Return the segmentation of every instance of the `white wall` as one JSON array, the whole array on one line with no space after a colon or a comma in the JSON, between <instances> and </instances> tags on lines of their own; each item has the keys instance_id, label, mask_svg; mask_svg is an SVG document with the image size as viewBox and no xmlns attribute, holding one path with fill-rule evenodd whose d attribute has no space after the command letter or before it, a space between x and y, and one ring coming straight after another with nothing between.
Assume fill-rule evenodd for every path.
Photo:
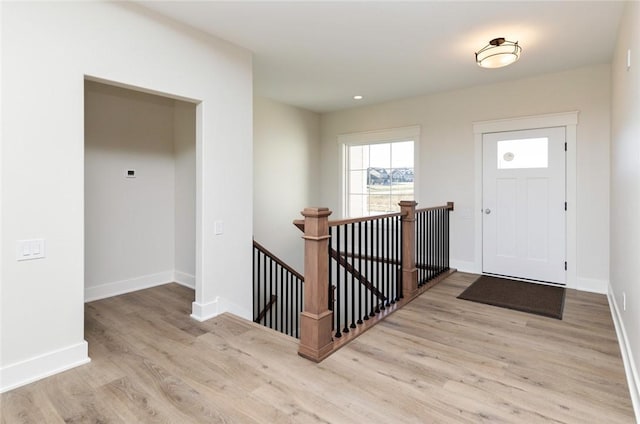
<instances>
[{"instance_id":1,"label":"white wall","mask_svg":"<svg viewBox=\"0 0 640 424\"><path fill-rule=\"evenodd\" d=\"M197 109L197 139L196 276L196 301L193 306L193 317L203 320L228 309L250 319L251 313L251 248L252 226L252 178L240 179L229 185L219 177L243 169L250 175L252 159L252 77L250 52L152 14L128 3L84 2L2 2L2 168L2 269L0 390L4 390L87 361L87 346L83 339L84 273L83 264L84 166L83 105L85 75L200 102ZM16 262L16 239L46 238L48 257L39 260ZM224 221L224 235L214 235L214 221Z\"/></svg>"},{"instance_id":2,"label":"white wall","mask_svg":"<svg viewBox=\"0 0 640 424\"><path fill-rule=\"evenodd\" d=\"M479 264L474 263L474 192L475 186L473 122L480 121L579 110L577 152L577 181L578 285L606 287L609 271L608 251L609 199L609 122L610 70L608 65L601 65L510 82L489 85L413 98L325 114L321 120L322 148L322 206L328 206L336 214L340 214L339 184L340 166L338 151L337 136L341 134L414 125L421 125L421 138L419 147L417 200L422 207L444 204L448 201L454 201L456 210L452 216L451 257L453 266L469 270L479 269Z\"/></svg>"},{"instance_id":3,"label":"white wall","mask_svg":"<svg viewBox=\"0 0 640 424\"><path fill-rule=\"evenodd\" d=\"M184 285L195 286L195 260L196 230L195 226L196 214L195 208L196 204L195 192L196 182L196 155L195 148L196 110L194 104L179 101L175 101L173 128L174 132L175 186L175 279Z\"/></svg>"},{"instance_id":4,"label":"white wall","mask_svg":"<svg viewBox=\"0 0 640 424\"><path fill-rule=\"evenodd\" d=\"M636 412L636 418L640 423L640 381L637 362L640 357L640 148L640 26L640 4L636 2L628 2L623 17L612 64L611 187L611 282L610 300L614 306L614 317L629 379L631 392ZM627 69L627 49L631 50L631 68ZM626 296L626 311L622 298Z\"/></svg>"},{"instance_id":5,"label":"white wall","mask_svg":"<svg viewBox=\"0 0 640 424\"><path fill-rule=\"evenodd\" d=\"M87 81L85 86L85 300L93 300L173 280L175 239L174 160L174 100L158 96ZM124 178L127 169L135 170L136 178ZM189 190L195 194L195 185Z\"/></svg>"},{"instance_id":6,"label":"white wall","mask_svg":"<svg viewBox=\"0 0 640 424\"><path fill-rule=\"evenodd\" d=\"M292 220L302 218L300 212L306 207L317 206L319 184L319 130L320 116L316 113L287 105L265 98L255 97L254 102L254 151L255 155L254 168L254 239L278 256L298 271L303 272L304 246L301 239L302 233L292 224Z\"/></svg>"}]
</instances>

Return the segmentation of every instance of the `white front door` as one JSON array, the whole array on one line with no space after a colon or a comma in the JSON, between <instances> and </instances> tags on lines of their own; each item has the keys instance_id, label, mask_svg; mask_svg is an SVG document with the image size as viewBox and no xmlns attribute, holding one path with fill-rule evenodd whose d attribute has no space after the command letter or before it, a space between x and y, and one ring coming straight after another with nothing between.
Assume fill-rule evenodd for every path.
<instances>
[{"instance_id":1,"label":"white front door","mask_svg":"<svg viewBox=\"0 0 640 424\"><path fill-rule=\"evenodd\" d=\"M526 279L562 284L566 282L566 261L565 160L565 127L552 128L483 134L483 272Z\"/></svg>"}]
</instances>

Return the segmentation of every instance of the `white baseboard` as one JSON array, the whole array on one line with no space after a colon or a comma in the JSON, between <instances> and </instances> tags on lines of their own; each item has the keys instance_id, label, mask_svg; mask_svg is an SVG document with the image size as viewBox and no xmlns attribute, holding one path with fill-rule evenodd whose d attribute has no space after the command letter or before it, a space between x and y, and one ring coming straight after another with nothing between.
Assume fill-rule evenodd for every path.
<instances>
[{"instance_id":1,"label":"white baseboard","mask_svg":"<svg viewBox=\"0 0 640 424\"><path fill-rule=\"evenodd\" d=\"M593 279L581 277L577 277L576 282L577 286L576 287L577 290L596 293L603 294L607 294L608 292L609 282L604 280Z\"/></svg>"},{"instance_id":2,"label":"white baseboard","mask_svg":"<svg viewBox=\"0 0 640 424\"><path fill-rule=\"evenodd\" d=\"M192 311L191 318L201 322L205 321L223 313L228 312L246 319L251 320L252 314L251 310L245 308L219 296L214 301L202 304L197 302L192 302Z\"/></svg>"},{"instance_id":3,"label":"white baseboard","mask_svg":"<svg viewBox=\"0 0 640 424\"><path fill-rule=\"evenodd\" d=\"M611 311L612 317L620 346L623 361L631 398L635 413L636 418L636 422L640 423L640 380L638 372L626 331L623 320L611 287L609 284L607 294Z\"/></svg>"},{"instance_id":4,"label":"white baseboard","mask_svg":"<svg viewBox=\"0 0 640 424\"><path fill-rule=\"evenodd\" d=\"M456 260L453 257L450 261L450 267L455 269L460 272L463 272L477 274L481 274L481 270L479 266L475 262L469 261Z\"/></svg>"},{"instance_id":5,"label":"white baseboard","mask_svg":"<svg viewBox=\"0 0 640 424\"><path fill-rule=\"evenodd\" d=\"M206 303L192 302L192 311L191 318L192 318L200 322L202 322L215 317L220 314L219 309L219 296L214 301Z\"/></svg>"},{"instance_id":6,"label":"white baseboard","mask_svg":"<svg viewBox=\"0 0 640 424\"><path fill-rule=\"evenodd\" d=\"M176 270L174 273L174 277L173 281L181 285L195 290L195 276L181 271Z\"/></svg>"},{"instance_id":7,"label":"white baseboard","mask_svg":"<svg viewBox=\"0 0 640 424\"><path fill-rule=\"evenodd\" d=\"M0 368L0 393L2 393L47 377L90 362L88 355L88 345L86 341L82 342L32 358Z\"/></svg>"},{"instance_id":8,"label":"white baseboard","mask_svg":"<svg viewBox=\"0 0 640 424\"><path fill-rule=\"evenodd\" d=\"M85 302L88 302L127 293L156 286L173 282L174 278L174 271L170 270L154 274L142 276L126 280L108 283L92 287L85 287Z\"/></svg>"}]
</instances>

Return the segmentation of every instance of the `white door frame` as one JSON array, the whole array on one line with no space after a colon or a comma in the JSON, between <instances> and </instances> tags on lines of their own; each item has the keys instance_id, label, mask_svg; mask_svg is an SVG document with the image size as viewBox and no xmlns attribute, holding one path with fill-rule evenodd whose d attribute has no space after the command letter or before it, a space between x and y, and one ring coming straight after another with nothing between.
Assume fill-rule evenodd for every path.
<instances>
[{"instance_id":1,"label":"white door frame","mask_svg":"<svg viewBox=\"0 0 640 424\"><path fill-rule=\"evenodd\" d=\"M475 230L474 262L475 272L482 274L482 160L483 156L482 143L483 134L488 133L555 127L565 127L567 148L566 161L566 199L567 203L566 228L566 256L567 264L566 287L575 289L577 285L576 255L577 247L577 208L576 196L577 184L576 161L578 111L559 113L474 122L473 127L474 136L475 182L474 222Z\"/></svg>"}]
</instances>

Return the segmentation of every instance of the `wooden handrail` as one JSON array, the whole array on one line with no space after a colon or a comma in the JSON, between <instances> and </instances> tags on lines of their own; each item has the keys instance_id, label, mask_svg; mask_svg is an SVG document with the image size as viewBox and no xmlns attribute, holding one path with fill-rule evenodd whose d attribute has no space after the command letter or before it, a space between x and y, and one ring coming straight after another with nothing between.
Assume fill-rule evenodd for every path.
<instances>
[{"instance_id":1,"label":"wooden handrail","mask_svg":"<svg viewBox=\"0 0 640 424\"><path fill-rule=\"evenodd\" d=\"M255 248L256 248L266 255L269 256L272 260L292 274L304 283L304 276L295 270L280 259L274 254L268 250L259 243L253 239L253 244Z\"/></svg>"},{"instance_id":2,"label":"wooden handrail","mask_svg":"<svg viewBox=\"0 0 640 424\"><path fill-rule=\"evenodd\" d=\"M329 220L329 226L336 226L354 223L373 221L374 220L392 217L399 217L406 216L406 212L398 212L394 213L364 217L353 218L338 220ZM448 201L446 205L423 208L414 210L417 214L419 212L424 212L434 210L454 210L454 203ZM298 219L293 221L293 224L302 231L304 231L304 220Z\"/></svg>"},{"instance_id":3,"label":"wooden handrail","mask_svg":"<svg viewBox=\"0 0 640 424\"><path fill-rule=\"evenodd\" d=\"M416 213L429 211L434 210L449 210L453 211L454 209L454 202L447 202L447 204L442 206L429 207L425 208L417 209L415 211Z\"/></svg>"},{"instance_id":4,"label":"wooden handrail","mask_svg":"<svg viewBox=\"0 0 640 424\"><path fill-rule=\"evenodd\" d=\"M393 213L381 215L377 215L365 217L354 218L338 220L329 221L329 227L356 223L372 221L386 218L397 217L401 217L405 215L405 214L401 212L396 212L398 213Z\"/></svg>"}]
</instances>

